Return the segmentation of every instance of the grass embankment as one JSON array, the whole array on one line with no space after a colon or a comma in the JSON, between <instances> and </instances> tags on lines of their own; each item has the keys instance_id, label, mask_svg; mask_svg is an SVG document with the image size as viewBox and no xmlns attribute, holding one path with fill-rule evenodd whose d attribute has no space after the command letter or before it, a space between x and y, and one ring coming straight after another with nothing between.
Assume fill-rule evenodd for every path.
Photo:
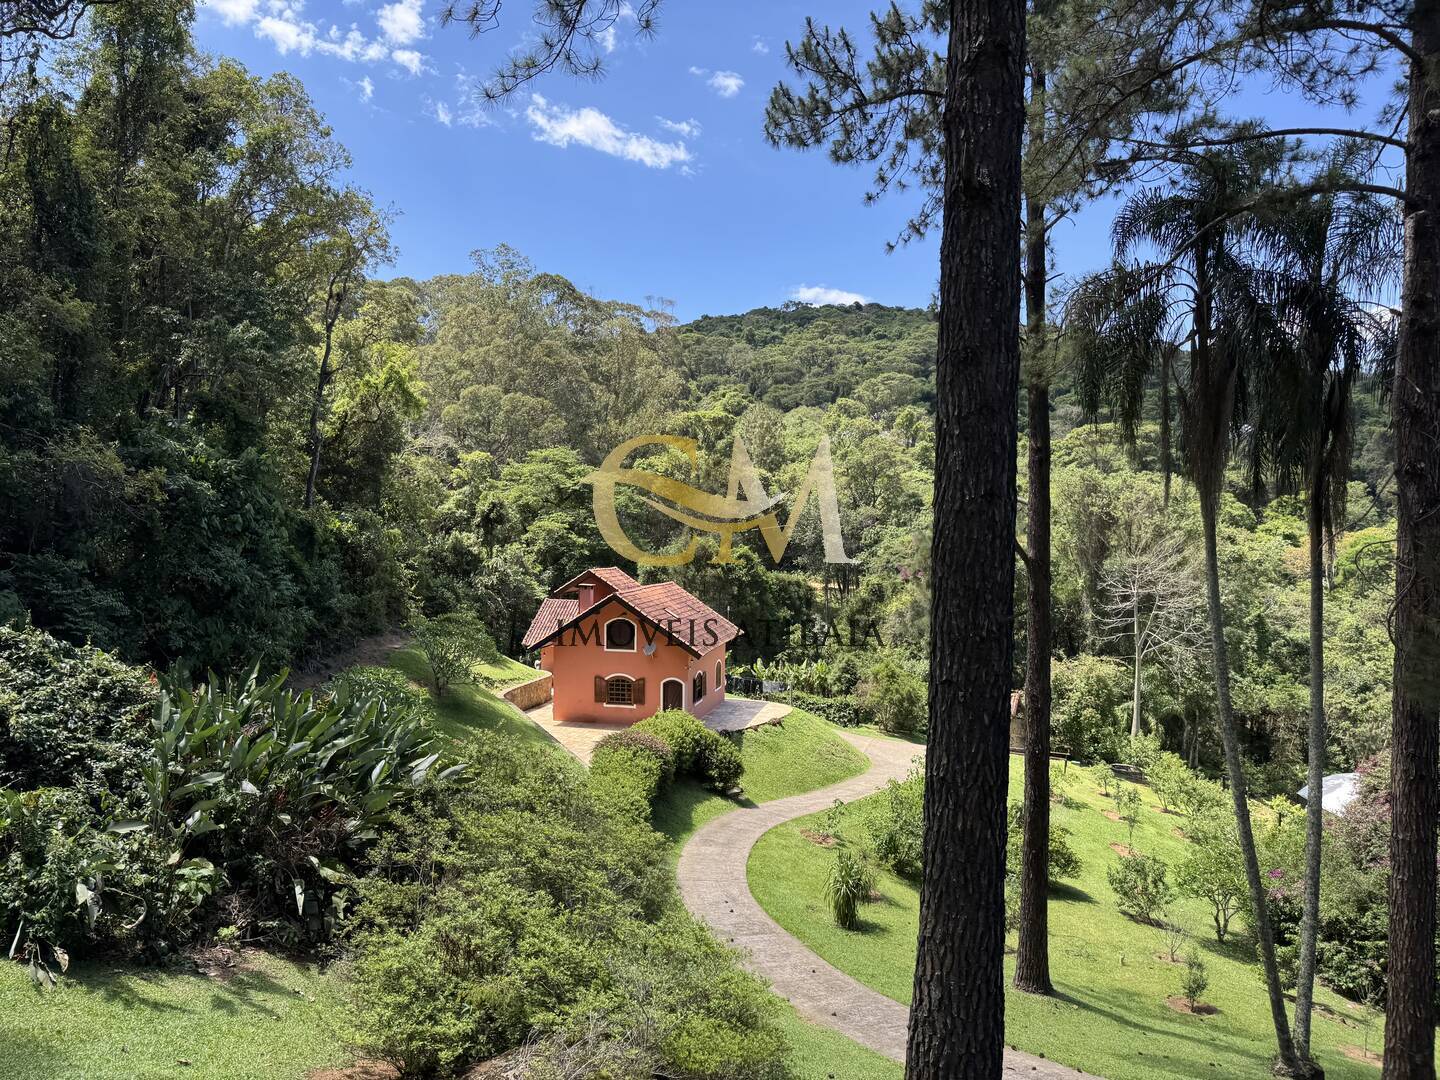
<instances>
[{"instance_id":1,"label":"grass embankment","mask_svg":"<svg viewBox=\"0 0 1440 1080\"><path fill-rule=\"evenodd\" d=\"M190 1075L212 1080L295 1080L313 1067L340 1064L349 1059L337 1028L345 1016L341 981L307 966L260 953L249 953L227 976L171 972L103 962L78 964L51 990L36 989L20 964L0 963L0 1076L30 1080L158 1080Z\"/></svg>"},{"instance_id":2,"label":"grass embankment","mask_svg":"<svg viewBox=\"0 0 1440 1080\"><path fill-rule=\"evenodd\" d=\"M461 744L477 731L485 731L528 742L553 746L554 742L543 730L527 719L496 693L476 684L457 684L451 686L443 698L433 698L438 729ZM386 664L402 672L419 686L430 688L430 674L423 655L413 647L404 647L390 654ZM517 684L535 676L534 670L507 658L500 664L479 666L478 671L510 679Z\"/></svg>"},{"instance_id":3,"label":"grass embankment","mask_svg":"<svg viewBox=\"0 0 1440 1080\"><path fill-rule=\"evenodd\" d=\"M1039 998L1009 989L1014 957L1007 958L1007 1042L1112 1080L1192 1080L1196 1077L1265 1077L1275 1048L1267 998L1251 944L1240 934L1223 946L1216 943L1208 905L1191 900L1177 902L1173 913L1189 932L1188 944L1206 963L1210 984L1202 999L1219 1010L1208 1017L1177 1012L1166 1000L1179 995L1182 966L1169 963L1161 930L1134 922L1119 913L1105 871L1118 857L1110 845L1131 843L1126 825L1103 816L1113 803L1071 769L1070 806L1054 805L1054 820L1071 831L1070 842L1084 863L1080 877L1052 889L1050 909L1051 962L1057 997ZM852 932L837 929L824 903L824 882L834 853L801 836L801 830L824 831L824 814L777 826L757 843L749 863L750 889L773 918L832 964L886 995L908 1004L911 995L919 897L915 885L887 873L878 874L879 901L862 907L862 929ZM1376 1066L1347 1057L1340 1047L1378 1047L1383 1022L1328 991L1320 990L1311 1043L1331 1080L1370 1080L1378 1075ZM1134 835L1133 848L1176 865L1185 855L1184 816L1161 812L1149 788L1141 789L1146 808ZM860 836L861 800L842 810L840 833ZM1014 799L1023 787L1019 757L1011 757L1011 789Z\"/></svg>"},{"instance_id":4,"label":"grass embankment","mask_svg":"<svg viewBox=\"0 0 1440 1080\"><path fill-rule=\"evenodd\" d=\"M781 723L760 727L730 736L738 745L745 768L742 783L744 795L737 805L751 806L827 786L863 773L868 767L868 759L838 735L832 725L798 708L785 716ZM737 807L736 800L726 798L691 780L677 780L656 804L652 820L656 829L679 846L706 822Z\"/></svg>"}]
</instances>

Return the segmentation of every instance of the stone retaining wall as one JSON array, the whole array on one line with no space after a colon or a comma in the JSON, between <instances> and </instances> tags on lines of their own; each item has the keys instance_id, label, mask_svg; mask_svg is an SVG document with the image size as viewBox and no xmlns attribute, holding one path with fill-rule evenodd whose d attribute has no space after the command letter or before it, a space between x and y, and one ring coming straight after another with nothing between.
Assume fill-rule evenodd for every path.
<instances>
[{"instance_id":1,"label":"stone retaining wall","mask_svg":"<svg viewBox=\"0 0 1440 1080\"><path fill-rule=\"evenodd\" d=\"M523 711L543 705L551 699L552 687L552 674L545 672L535 679L511 688L503 692L503 697Z\"/></svg>"}]
</instances>

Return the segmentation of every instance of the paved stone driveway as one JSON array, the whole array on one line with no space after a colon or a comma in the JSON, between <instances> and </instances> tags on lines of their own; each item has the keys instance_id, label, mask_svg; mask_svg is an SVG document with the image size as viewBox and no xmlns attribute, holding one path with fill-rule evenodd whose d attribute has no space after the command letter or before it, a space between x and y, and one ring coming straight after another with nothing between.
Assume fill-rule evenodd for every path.
<instances>
[{"instance_id":1,"label":"paved stone driveway","mask_svg":"<svg viewBox=\"0 0 1440 1080\"><path fill-rule=\"evenodd\" d=\"M881 789L890 778L903 778L920 748L911 744L841 731L841 735L869 757L873 765L866 773L823 789L724 814L699 829L681 852L676 874L686 907L710 927L720 938L748 952L747 967L763 977L807 1019L831 1028L896 1062L904 1062L909 1008L867 987L822 960L769 917L749 893L746 870L749 853L762 834L778 824L828 808L837 798L848 801ZM1048 1080L1073 1080L1084 1073L1048 1060L1006 1049L1004 1076Z\"/></svg>"},{"instance_id":2,"label":"paved stone driveway","mask_svg":"<svg viewBox=\"0 0 1440 1080\"><path fill-rule=\"evenodd\" d=\"M588 764L596 744L607 735L628 728L629 724L588 721L555 721L551 702L522 713L540 727L575 757ZM775 722L791 711L791 706L773 702L729 697L704 718L705 725L715 731L737 732Z\"/></svg>"}]
</instances>

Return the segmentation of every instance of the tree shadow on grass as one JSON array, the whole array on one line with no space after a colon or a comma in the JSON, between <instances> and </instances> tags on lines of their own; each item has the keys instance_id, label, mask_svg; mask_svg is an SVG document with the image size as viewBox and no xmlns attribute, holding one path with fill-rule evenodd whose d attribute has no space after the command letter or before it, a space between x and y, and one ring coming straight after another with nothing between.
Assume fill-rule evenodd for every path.
<instances>
[{"instance_id":1,"label":"tree shadow on grass","mask_svg":"<svg viewBox=\"0 0 1440 1080\"><path fill-rule=\"evenodd\" d=\"M1193 1045L1197 1051L1194 1059L1146 1053L1142 1042L1134 1044L1135 1056L1163 1059L1165 1071L1181 1075L1212 1078L1216 1075L1216 1055L1254 1059L1253 1048L1236 1037L1209 1027L1188 1027L1186 1020L1176 1013L1176 1022L1148 1023L1135 1019L1134 1013L1147 1008L1146 999L1137 994L1119 993L1130 1002L1115 1001L1102 1004L1096 1000L1057 989L1054 1000L1100 1018L1112 1025L1137 1032L1144 1036L1152 1036ZM1263 1075L1263 1068L1255 1075Z\"/></svg>"},{"instance_id":2,"label":"tree shadow on grass","mask_svg":"<svg viewBox=\"0 0 1440 1080\"><path fill-rule=\"evenodd\" d=\"M1052 899L1093 904L1098 902L1090 893L1074 885L1062 882L1055 882L1051 881L1048 888L1048 894Z\"/></svg>"},{"instance_id":3,"label":"tree shadow on grass","mask_svg":"<svg viewBox=\"0 0 1440 1080\"><path fill-rule=\"evenodd\" d=\"M223 981L198 972L181 972L96 965L80 969L72 968L68 978L105 999L126 1007L161 1013L193 1013L201 1000L207 1000L206 1008L234 1014L243 1010L276 1019L282 1015L274 1006L274 1000L294 1001L298 996L295 991L264 971L248 968ZM180 1003L165 1000L157 993L148 992L153 985L158 992L161 978L167 983L166 992L184 998Z\"/></svg>"},{"instance_id":4,"label":"tree shadow on grass","mask_svg":"<svg viewBox=\"0 0 1440 1080\"><path fill-rule=\"evenodd\" d=\"M746 795L736 799L728 799L696 781L678 777L656 802L652 815L653 828L673 842L690 835L701 824L718 815L713 813L701 815L696 812L702 807L723 803L726 810L734 808L752 809L759 805Z\"/></svg>"}]
</instances>

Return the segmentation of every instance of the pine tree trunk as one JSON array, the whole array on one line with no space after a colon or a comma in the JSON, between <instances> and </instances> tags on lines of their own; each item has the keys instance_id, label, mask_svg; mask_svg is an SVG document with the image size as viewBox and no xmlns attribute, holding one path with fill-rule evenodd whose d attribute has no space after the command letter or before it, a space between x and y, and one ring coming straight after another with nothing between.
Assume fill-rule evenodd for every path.
<instances>
[{"instance_id":1,"label":"pine tree trunk","mask_svg":"<svg viewBox=\"0 0 1440 1080\"><path fill-rule=\"evenodd\" d=\"M1043 365L1035 362L1027 383L1027 581L1026 726L1023 837L1020 873L1020 920L1014 985L1023 992L1053 994L1048 955L1048 916L1050 795L1052 611L1049 387ZM1045 329L1046 297L1046 241L1043 203L1027 198L1025 290L1028 334L1032 349L1039 350ZM1032 92L1043 92L1043 76L1032 76Z\"/></svg>"},{"instance_id":2,"label":"pine tree trunk","mask_svg":"<svg viewBox=\"0 0 1440 1080\"><path fill-rule=\"evenodd\" d=\"M1020 247L1020 167L1023 124L1024 3L1020 0L954 0L951 12L944 110L944 213L940 253L940 317L937 376L929 747L926 757L925 829L916 971L908 1037L907 1076L912 1080L993 1080L1002 1072L1004 1040L1004 890L1009 708L1013 647L1016 403L1019 379Z\"/></svg>"},{"instance_id":3,"label":"pine tree trunk","mask_svg":"<svg viewBox=\"0 0 1440 1080\"><path fill-rule=\"evenodd\" d=\"M1204 539L1207 595L1218 714L1228 778L1236 817L1238 838L1241 847L1281 1064L1293 1074L1302 1074L1291 1035L1285 1000L1276 967L1273 933L1260 874L1230 690L1229 668L1219 581L1216 529L1219 495L1216 490L1201 490L1200 498Z\"/></svg>"},{"instance_id":4,"label":"pine tree trunk","mask_svg":"<svg viewBox=\"0 0 1440 1080\"><path fill-rule=\"evenodd\" d=\"M1419 3L1410 16L1413 49L1425 60L1410 72L1404 267L1398 349L1392 401L1396 451L1397 509L1397 572L1394 626L1395 651L1392 750L1389 924L1384 1080L1432 1080L1435 1076L1435 968L1437 820L1440 816L1440 450L1440 229L1440 86L1440 6Z\"/></svg>"},{"instance_id":5,"label":"pine tree trunk","mask_svg":"<svg viewBox=\"0 0 1440 1080\"><path fill-rule=\"evenodd\" d=\"M1319 916L1322 828L1322 796L1326 743L1324 697L1324 508L1329 485L1324 471L1323 434L1317 438L1310 471L1307 517L1310 570L1309 651L1310 711L1307 744L1308 757L1304 905L1300 934L1294 1029L1297 1053L1311 1059L1310 1040Z\"/></svg>"}]
</instances>

